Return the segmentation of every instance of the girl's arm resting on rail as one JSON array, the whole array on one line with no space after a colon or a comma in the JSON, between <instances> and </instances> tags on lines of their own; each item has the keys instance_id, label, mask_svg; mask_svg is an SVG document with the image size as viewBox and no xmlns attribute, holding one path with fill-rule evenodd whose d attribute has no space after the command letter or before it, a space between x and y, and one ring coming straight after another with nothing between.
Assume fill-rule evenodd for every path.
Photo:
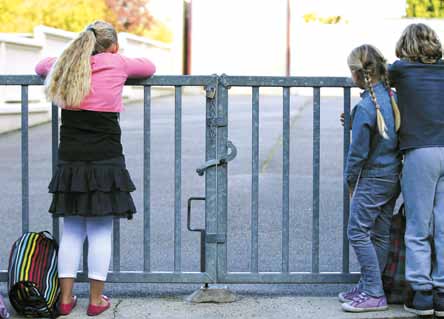
<instances>
[{"instance_id":1,"label":"girl's arm resting on rail","mask_svg":"<svg viewBox=\"0 0 444 319\"><path fill-rule=\"evenodd\" d=\"M43 76L47 76L56 60L57 59L53 57L49 57L40 61L35 67L35 71L37 75Z\"/></svg>"},{"instance_id":2,"label":"girl's arm resting on rail","mask_svg":"<svg viewBox=\"0 0 444 319\"><path fill-rule=\"evenodd\" d=\"M145 58L132 58L124 57L122 56L125 66L125 73L126 71L128 77L131 78L143 78L151 76L156 72L156 68L154 64L149 60Z\"/></svg>"}]
</instances>

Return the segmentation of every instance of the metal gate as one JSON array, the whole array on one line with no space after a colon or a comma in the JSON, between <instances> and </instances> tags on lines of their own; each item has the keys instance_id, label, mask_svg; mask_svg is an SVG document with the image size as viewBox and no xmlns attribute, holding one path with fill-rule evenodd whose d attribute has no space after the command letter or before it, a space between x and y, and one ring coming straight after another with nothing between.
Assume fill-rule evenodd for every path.
<instances>
[{"instance_id":1,"label":"metal gate","mask_svg":"<svg viewBox=\"0 0 444 319\"><path fill-rule=\"evenodd\" d=\"M217 278L217 282L226 283L352 283L358 280L359 274L350 272L349 251L349 245L346 234L349 211L349 203L348 190L343 182L343 211L342 270L338 272L320 272L319 259L320 245L319 226L320 169L320 123L321 87L336 88L343 88L343 108L345 116L344 139L343 155L346 159L350 142L350 110L352 82L348 78L320 77L288 77L228 76L222 75L219 79L217 102L217 119L222 125L217 125L217 151L216 158L223 159L227 157L230 143L227 138L228 134L228 93L231 87L250 87L252 96L252 147L251 216L251 239L250 272L227 272L227 197L228 169L225 162L217 166L216 172L209 172L207 178L213 179L216 173L217 185L217 206L211 205L207 206L207 214L214 208L217 212ZM283 140L282 208L282 248L281 272L259 272L258 258L259 254L258 239L258 205L259 195L258 188L259 166L258 150L259 146L259 87L282 87L282 104L283 116L282 120ZM313 88L313 185L312 222L313 226L312 239L312 263L311 272L290 272L289 225L289 192L290 178L289 174L290 120L290 91L291 87L308 88Z\"/></svg>"},{"instance_id":2,"label":"metal gate","mask_svg":"<svg viewBox=\"0 0 444 319\"><path fill-rule=\"evenodd\" d=\"M136 271L124 271L120 269L120 220L115 220L113 233L114 239L112 266L108 279L109 282L198 283L346 283L356 281L359 275L350 273L349 264L349 248L346 236L346 222L343 226L343 244L342 271L335 273L321 273L319 266L319 193L320 171L320 95L321 87L338 87L344 89L344 110L346 121L344 132L344 156L348 151L350 137L348 124L350 116L350 90L353 84L346 78L296 77L268 77L214 76L157 76L144 80L129 80L125 85L142 86L144 94L143 139L144 147L143 172L144 176L143 201L143 269ZM151 86L174 86L175 108L175 146L174 161L175 165L174 224L174 271L152 271L150 257L150 204L151 194L150 190L151 106ZM282 272L260 272L258 265L259 248L258 243L258 187L259 165L258 151L259 143L259 87L282 87L283 168L282 183ZM289 171L290 87L313 88L313 202L312 267L311 272L290 272L289 249ZM252 175L251 188L252 192L251 209L251 272L234 273L227 270L227 234L228 162L236 157L236 148L228 139L228 96L230 87L250 87L252 94ZM181 268L181 204L183 200L181 190L181 162L182 88L190 86L205 87L206 97L206 162L196 170L199 175L205 174L205 197L190 198L188 202L188 218L189 220L192 200L205 200L205 229L193 229L188 219L188 230L201 232L201 272L184 272ZM28 144L28 86L43 85L43 80L36 76L0 76L0 86L21 86L22 131L21 129L22 232L29 231L29 167ZM58 138L58 108L52 105L52 169L56 169ZM349 201L344 183L343 214L344 221L348 220ZM59 219L53 219L53 232L58 238L59 230ZM88 280L85 272L87 268L85 264L78 278L83 281ZM7 270L0 270L0 281L7 281Z\"/></svg>"}]
</instances>

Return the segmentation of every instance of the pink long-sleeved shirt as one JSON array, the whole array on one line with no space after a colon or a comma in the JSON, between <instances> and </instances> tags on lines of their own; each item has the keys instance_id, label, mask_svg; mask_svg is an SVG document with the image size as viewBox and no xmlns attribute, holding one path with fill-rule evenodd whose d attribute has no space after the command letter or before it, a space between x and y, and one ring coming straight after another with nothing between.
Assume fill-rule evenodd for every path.
<instances>
[{"instance_id":1,"label":"pink long-sleeved shirt","mask_svg":"<svg viewBox=\"0 0 444 319\"><path fill-rule=\"evenodd\" d=\"M78 108L85 110L105 112L121 112L123 108L122 97L122 93L125 81L129 78L141 78L148 77L154 74L156 70L155 65L147 59L143 58L128 58L116 53L99 53L91 57L91 66L92 72L90 93L84 99ZM46 76L55 62L57 58L45 58L35 66L35 72L41 76ZM68 106L64 108L70 109Z\"/></svg>"}]
</instances>

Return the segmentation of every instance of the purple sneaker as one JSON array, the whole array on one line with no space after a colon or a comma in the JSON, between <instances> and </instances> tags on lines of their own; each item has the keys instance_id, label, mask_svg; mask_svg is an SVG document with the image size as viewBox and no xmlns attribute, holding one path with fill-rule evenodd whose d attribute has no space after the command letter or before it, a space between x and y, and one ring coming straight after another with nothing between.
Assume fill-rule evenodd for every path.
<instances>
[{"instance_id":1,"label":"purple sneaker","mask_svg":"<svg viewBox=\"0 0 444 319\"><path fill-rule=\"evenodd\" d=\"M339 293L338 298L341 303L343 303L353 301L353 299L357 297L359 294L360 293L358 287L354 287L348 291Z\"/></svg>"},{"instance_id":2,"label":"purple sneaker","mask_svg":"<svg viewBox=\"0 0 444 319\"><path fill-rule=\"evenodd\" d=\"M379 311L383 311L388 309L387 301L385 296L378 297L374 297L370 296L365 293L361 293L350 302L342 304L342 309L347 312L362 312Z\"/></svg>"}]
</instances>

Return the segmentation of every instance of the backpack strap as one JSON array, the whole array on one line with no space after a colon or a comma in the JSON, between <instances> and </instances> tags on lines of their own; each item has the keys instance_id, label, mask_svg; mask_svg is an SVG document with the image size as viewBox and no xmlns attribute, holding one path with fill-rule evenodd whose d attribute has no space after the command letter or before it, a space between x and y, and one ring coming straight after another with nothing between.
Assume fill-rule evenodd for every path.
<instances>
[{"instance_id":1,"label":"backpack strap","mask_svg":"<svg viewBox=\"0 0 444 319\"><path fill-rule=\"evenodd\" d=\"M48 231L42 231L38 233L40 234L48 238L48 239L55 240L54 236Z\"/></svg>"},{"instance_id":2,"label":"backpack strap","mask_svg":"<svg viewBox=\"0 0 444 319\"><path fill-rule=\"evenodd\" d=\"M40 232L39 233L39 234L52 241L52 242L55 246L57 251L59 247L57 242L52 234L48 231L42 231Z\"/></svg>"}]
</instances>

